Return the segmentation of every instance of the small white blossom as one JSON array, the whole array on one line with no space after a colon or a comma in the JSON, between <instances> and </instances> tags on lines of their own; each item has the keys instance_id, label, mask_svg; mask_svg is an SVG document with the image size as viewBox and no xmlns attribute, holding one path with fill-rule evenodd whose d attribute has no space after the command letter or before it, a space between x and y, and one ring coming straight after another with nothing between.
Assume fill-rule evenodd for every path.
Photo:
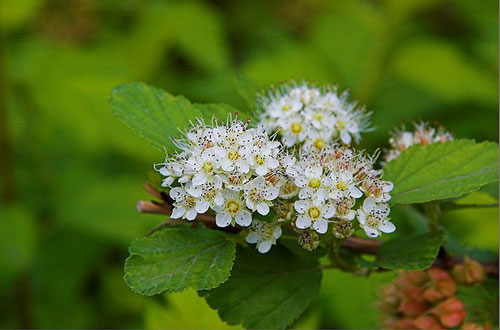
<instances>
[{"instance_id":1,"label":"small white blossom","mask_svg":"<svg viewBox=\"0 0 500 330\"><path fill-rule=\"evenodd\" d=\"M175 201L173 205L174 208L170 217L174 219L181 218L185 218L191 221L195 219L198 212L196 210L196 203L197 203L196 199L188 194L183 188L179 187L175 187L170 190L170 197Z\"/></svg>"},{"instance_id":2,"label":"small white blossom","mask_svg":"<svg viewBox=\"0 0 500 330\"><path fill-rule=\"evenodd\" d=\"M261 253L266 253L270 250L271 246L276 244L276 240L281 236L282 230L278 222L271 223L254 220L245 239L248 243L252 244L256 244L257 250Z\"/></svg>"},{"instance_id":3,"label":"small white blossom","mask_svg":"<svg viewBox=\"0 0 500 330\"><path fill-rule=\"evenodd\" d=\"M269 206L273 204L269 202L277 198L279 194L279 189L275 187L267 185L264 177L260 176L245 184L244 193L246 200L246 205L249 210L255 211L264 216L269 213Z\"/></svg>"},{"instance_id":4,"label":"small white blossom","mask_svg":"<svg viewBox=\"0 0 500 330\"><path fill-rule=\"evenodd\" d=\"M390 210L387 204L377 204L374 199L369 197L364 200L363 207L358 210L357 217L361 227L369 237L378 237L382 232L386 233L390 233L394 232L396 228L387 216L389 215Z\"/></svg>"},{"instance_id":5,"label":"small white blossom","mask_svg":"<svg viewBox=\"0 0 500 330\"><path fill-rule=\"evenodd\" d=\"M328 226L328 220L334 216L335 212L335 208L331 205L327 203L320 199L313 200L299 200L294 203L295 210L299 213L295 222L296 228L303 229L311 227L317 232L323 234L327 232Z\"/></svg>"},{"instance_id":6,"label":"small white blossom","mask_svg":"<svg viewBox=\"0 0 500 330\"><path fill-rule=\"evenodd\" d=\"M298 84L284 84L277 89L269 91L267 95L259 97L257 104L261 111L261 120L269 132L278 132L285 146L290 147L305 144L307 148L312 147L320 149L327 144L339 139L343 143L349 145L353 140L358 143L360 139L360 133L368 130L368 120L370 114L359 108L356 102L349 102L347 93L338 94L334 87L326 86L321 89L304 83Z\"/></svg>"},{"instance_id":7,"label":"small white blossom","mask_svg":"<svg viewBox=\"0 0 500 330\"><path fill-rule=\"evenodd\" d=\"M250 212L245 207L240 192L235 191L227 189L223 191L224 202L222 206L216 206L215 209L217 213L216 216L216 222L217 226L221 227L225 227L231 224L235 223L243 227L247 227L251 224L252 220L252 216Z\"/></svg>"},{"instance_id":8,"label":"small white blossom","mask_svg":"<svg viewBox=\"0 0 500 330\"><path fill-rule=\"evenodd\" d=\"M454 139L453 135L442 127L435 128L431 124L424 122L419 123L414 123L414 132L402 130L395 130L391 135L389 140L390 148L386 153L384 157L384 162L387 162L398 157L402 151L413 145L419 144L424 146L429 144L438 143L443 143Z\"/></svg>"}]
</instances>

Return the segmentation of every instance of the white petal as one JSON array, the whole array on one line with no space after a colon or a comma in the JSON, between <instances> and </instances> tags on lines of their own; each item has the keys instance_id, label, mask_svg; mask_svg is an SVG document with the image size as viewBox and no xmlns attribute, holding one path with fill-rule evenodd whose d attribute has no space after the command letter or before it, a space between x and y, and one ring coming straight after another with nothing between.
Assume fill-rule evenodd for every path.
<instances>
[{"instance_id":1,"label":"white petal","mask_svg":"<svg viewBox=\"0 0 500 330\"><path fill-rule=\"evenodd\" d=\"M323 234L327 232L328 228L328 222L324 219L322 219L320 218L313 223L313 227L318 233Z\"/></svg>"},{"instance_id":2,"label":"white petal","mask_svg":"<svg viewBox=\"0 0 500 330\"><path fill-rule=\"evenodd\" d=\"M218 192L214 199L214 203L219 206L223 205L224 201L224 197L223 197L222 193Z\"/></svg>"},{"instance_id":3,"label":"white petal","mask_svg":"<svg viewBox=\"0 0 500 330\"><path fill-rule=\"evenodd\" d=\"M263 253L267 253L270 249L272 245L272 242L269 240L265 240L267 241L263 241L258 244L257 245L258 252Z\"/></svg>"},{"instance_id":4,"label":"white petal","mask_svg":"<svg viewBox=\"0 0 500 330\"><path fill-rule=\"evenodd\" d=\"M184 214L185 212L185 208L183 207L177 207L175 208L174 208L171 215L170 214L170 218L175 219L181 218Z\"/></svg>"},{"instance_id":5,"label":"white petal","mask_svg":"<svg viewBox=\"0 0 500 330\"><path fill-rule=\"evenodd\" d=\"M381 234L378 231L370 227L366 226L363 227L363 228L367 236L372 237L377 237Z\"/></svg>"},{"instance_id":6,"label":"white petal","mask_svg":"<svg viewBox=\"0 0 500 330\"><path fill-rule=\"evenodd\" d=\"M237 167L240 172L244 173L248 173L249 171L249 165L247 161L245 160L238 160L236 164Z\"/></svg>"},{"instance_id":7,"label":"white petal","mask_svg":"<svg viewBox=\"0 0 500 330\"><path fill-rule=\"evenodd\" d=\"M260 237L258 234L252 232L248 234L245 239L247 243L253 244L257 243L259 241Z\"/></svg>"},{"instance_id":8,"label":"white petal","mask_svg":"<svg viewBox=\"0 0 500 330\"><path fill-rule=\"evenodd\" d=\"M273 158L268 158L267 162L267 166L272 169L274 169L278 167L279 165L279 161Z\"/></svg>"},{"instance_id":9,"label":"white petal","mask_svg":"<svg viewBox=\"0 0 500 330\"><path fill-rule=\"evenodd\" d=\"M388 221L384 221L386 222L378 226L378 229L383 232L386 233L391 233L395 231L396 229L395 225L392 222Z\"/></svg>"},{"instance_id":10,"label":"white petal","mask_svg":"<svg viewBox=\"0 0 500 330\"><path fill-rule=\"evenodd\" d=\"M206 175L203 172L199 172L193 177L192 181L194 186L197 186L206 183L207 181Z\"/></svg>"},{"instance_id":11,"label":"white petal","mask_svg":"<svg viewBox=\"0 0 500 330\"><path fill-rule=\"evenodd\" d=\"M279 194L279 189L275 187L270 187L266 189L264 193L265 195L265 199L268 200L273 200L277 198Z\"/></svg>"},{"instance_id":12,"label":"white petal","mask_svg":"<svg viewBox=\"0 0 500 330\"><path fill-rule=\"evenodd\" d=\"M306 210L308 203L306 201L302 200L299 200L294 203L295 210L299 213L304 213Z\"/></svg>"},{"instance_id":13,"label":"white petal","mask_svg":"<svg viewBox=\"0 0 500 330\"><path fill-rule=\"evenodd\" d=\"M374 199L370 197L369 197L367 198L366 198L363 204L363 207L364 211L368 213L372 211L376 207L376 203Z\"/></svg>"},{"instance_id":14,"label":"white petal","mask_svg":"<svg viewBox=\"0 0 500 330\"><path fill-rule=\"evenodd\" d=\"M298 215L298 216L295 223L296 227L300 229L304 229L310 227L311 223L311 219L309 217L302 215Z\"/></svg>"},{"instance_id":15,"label":"white petal","mask_svg":"<svg viewBox=\"0 0 500 330\"><path fill-rule=\"evenodd\" d=\"M264 216L268 214L269 212L269 206L264 202L257 205L257 212L262 215Z\"/></svg>"},{"instance_id":16,"label":"white petal","mask_svg":"<svg viewBox=\"0 0 500 330\"><path fill-rule=\"evenodd\" d=\"M351 221L352 220L355 218L356 212L354 210L350 210L346 216L344 216L344 219L347 220Z\"/></svg>"},{"instance_id":17,"label":"white petal","mask_svg":"<svg viewBox=\"0 0 500 330\"><path fill-rule=\"evenodd\" d=\"M243 210L236 214L235 219L236 223L240 225L241 226L246 227L250 225L252 221L252 217L250 212Z\"/></svg>"},{"instance_id":18,"label":"white petal","mask_svg":"<svg viewBox=\"0 0 500 330\"><path fill-rule=\"evenodd\" d=\"M260 176L262 176L268 173L268 169L267 166L263 165L258 166L255 170L256 174Z\"/></svg>"},{"instance_id":19,"label":"white petal","mask_svg":"<svg viewBox=\"0 0 500 330\"><path fill-rule=\"evenodd\" d=\"M359 209L357 214L357 218L360 224L363 225L365 224L366 214L360 209Z\"/></svg>"},{"instance_id":20,"label":"white petal","mask_svg":"<svg viewBox=\"0 0 500 330\"><path fill-rule=\"evenodd\" d=\"M351 197L356 198L360 198L363 194L356 186L352 185L349 188L349 190Z\"/></svg>"},{"instance_id":21,"label":"white petal","mask_svg":"<svg viewBox=\"0 0 500 330\"><path fill-rule=\"evenodd\" d=\"M182 196L183 196L185 192L184 191L183 189L179 187L174 187L176 188L171 189L169 194L172 199L177 200Z\"/></svg>"},{"instance_id":22,"label":"white petal","mask_svg":"<svg viewBox=\"0 0 500 330\"><path fill-rule=\"evenodd\" d=\"M330 193L328 196L333 199L335 199L335 200L340 198L341 196L341 194L339 190L335 190L331 192Z\"/></svg>"},{"instance_id":23,"label":"white petal","mask_svg":"<svg viewBox=\"0 0 500 330\"><path fill-rule=\"evenodd\" d=\"M196 198L200 197L202 190L200 186L186 186L186 191L192 196Z\"/></svg>"},{"instance_id":24,"label":"white petal","mask_svg":"<svg viewBox=\"0 0 500 330\"><path fill-rule=\"evenodd\" d=\"M222 212L216 214L216 225L219 227L227 227L231 222L231 217L228 213L224 212Z\"/></svg>"},{"instance_id":25,"label":"white petal","mask_svg":"<svg viewBox=\"0 0 500 330\"><path fill-rule=\"evenodd\" d=\"M345 130L343 130L340 135L341 139L344 144L350 144L351 142L351 137L349 133Z\"/></svg>"},{"instance_id":26,"label":"white petal","mask_svg":"<svg viewBox=\"0 0 500 330\"><path fill-rule=\"evenodd\" d=\"M194 208L189 210L186 213L186 218L190 221L194 220L196 218L197 214L196 210Z\"/></svg>"},{"instance_id":27,"label":"white petal","mask_svg":"<svg viewBox=\"0 0 500 330\"><path fill-rule=\"evenodd\" d=\"M322 208L322 213L324 218L330 218L334 216L335 214L335 207L331 205L327 205Z\"/></svg>"},{"instance_id":28,"label":"white petal","mask_svg":"<svg viewBox=\"0 0 500 330\"><path fill-rule=\"evenodd\" d=\"M162 182L161 186L164 187L168 187L174 182L174 178L172 177L168 177L166 178L162 181Z\"/></svg>"},{"instance_id":29,"label":"white petal","mask_svg":"<svg viewBox=\"0 0 500 330\"><path fill-rule=\"evenodd\" d=\"M208 210L210 203L206 201L201 201L201 200L196 203L196 212L202 214L200 213L204 213Z\"/></svg>"},{"instance_id":30,"label":"white petal","mask_svg":"<svg viewBox=\"0 0 500 330\"><path fill-rule=\"evenodd\" d=\"M278 226L274 229L273 233L273 237L276 239L278 239L282 234L282 230L280 226Z\"/></svg>"},{"instance_id":31,"label":"white petal","mask_svg":"<svg viewBox=\"0 0 500 330\"><path fill-rule=\"evenodd\" d=\"M163 175L164 176L170 176L171 174L167 168L166 167L162 167L161 169L160 167L159 173Z\"/></svg>"},{"instance_id":32,"label":"white petal","mask_svg":"<svg viewBox=\"0 0 500 330\"><path fill-rule=\"evenodd\" d=\"M254 203L248 198L246 200L246 204L247 208L253 211L257 210L256 209L256 207Z\"/></svg>"},{"instance_id":33,"label":"white petal","mask_svg":"<svg viewBox=\"0 0 500 330\"><path fill-rule=\"evenodd\" d=\"M389 181L385 181L386 185L384 185L383 191L385 192L389 192L393 189L394 185L393 182Z\"/></svg>"}]
</instances>

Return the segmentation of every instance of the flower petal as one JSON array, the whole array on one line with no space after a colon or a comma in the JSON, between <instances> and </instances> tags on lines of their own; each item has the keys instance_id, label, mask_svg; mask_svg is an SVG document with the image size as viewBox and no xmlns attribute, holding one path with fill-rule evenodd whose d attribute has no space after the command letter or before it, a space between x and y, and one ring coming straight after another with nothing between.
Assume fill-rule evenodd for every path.
<instances>
[{"instance_id":1,"label":"flower petal","mask_svg":"<svg viewBox=\"0 0 500 330\"><path fill-rule=\"evenodd\" d=\"M328 228L328 221L324 220L326 219L318 219L313 223L313 227L317 233L323 234L327 232Z\"/></svg>"},{"instance_id":2,"label":"flower petal","mask_svg":"<svg viewBox=\"0 0 500 330\"><path fill-rule=\"evenodd\" d=\"M251 232L251 233L248 234L245 239L247 243L253 244L257 243L260 239L260 236L256 233Z\"/></svg>"},{"instance_id":3,"label":"flower petal","mask_svg":"<svg viewBox=\"0 0 500 330\"><path fill-rule=\"evenodd\" d=\"M306 201L302 200L299 200L294 203L295 210L299 213L304 213L306 210L308 203Z\"/></svg>"},{"instance_id":4,"label":"flower petal","mask_svg":"<svg viewBox=\"0 0 500 330\"><path fill-rule=\"evenodd\" d=\"M208 210L210 203L206 201L202 200L201 200L196 203L196 212L201 214L206 212Z\"/></svg>"},{"instance_id":5,"label":"flower petal","mask_svg":"<svg viewBox=\"0 0 500 330\"><path fill-rule=\"evenodd\" d=\"M298 215L298 216L295 223L296 227L300 229L304 229L310 227L311 223L311 219L309 217L302 215Z\"/></svg>"},{"instance_id":6,"label":"flower petal","mask_svg":"<svg viewBox=\"0 0 500 330\"><path fill-rule=\"evenodd\" d=\"M216 225L219 227L226 227L231 223L232 219L230 215L226 212L216 213Z\"/></svg>"},{"instance_id":7,"label":"flower petal","mask_svg":"<svg viewBox=\"0 0 500 330\"><path fill-rule=\"evenodd\" d=\"M380 225L379 224L378 229L383 232L386 233L391 233L395 231L396 229L395 225L391 222L389 221L385 221Z\"/></svg>"},{"instance_id":8,"label":"flower petal","mask_svg":"<svg viewBox=\"0 0 500 330\"><path fill-rule=\"evenodd\" d=\"M246 227L250 225L252 221L252 218L251 213L245 210L241 210L243 211L238 212L235 217L235 222L241 226L244 227Z\"/></svg>"},{"instance_id":9,"label":"flower petal","mask_svg":"<svg viewBox=\"0 0 500 330\"><path fill-rule=\"evenodd\" d=\"M263 241L258 244L257 243L257 248L258 252L263 253L267 253L270 249L272 245L272 242L269 240L265 240L267 241Z\"/></svg>"},{"instance_id":10,"label":"flower petal","mask_svg":"<svg viewBox=\"0 0 500 330\"><path fill-rule=\"evenodd\" d=\"M257 205L257 212L262 215L264 216L268 214L270 209L269 210L269 206L264 202Z\"/></svg>"}]
</instances>

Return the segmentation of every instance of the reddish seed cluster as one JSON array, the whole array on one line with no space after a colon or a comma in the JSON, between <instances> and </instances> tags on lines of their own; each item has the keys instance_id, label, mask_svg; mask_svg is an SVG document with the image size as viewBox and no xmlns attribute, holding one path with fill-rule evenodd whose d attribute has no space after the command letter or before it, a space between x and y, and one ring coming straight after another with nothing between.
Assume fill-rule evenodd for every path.
<instances>
[{"instance_id":1,"label":"reddish seed cluster","mask_svg":"<svg viewBox=\"0 0 500 330\"><path fill-rule=\"evenodd\" d=\"M395 329L454 329L458 328L465 329L489 329L488 325L484 326L466 322L466 310L463 302L456 297L457 283L469 285L483 281L483 271L480 264L466 257L463 264L458 265L453 269L454 279L450 273L445 270L434 267L425 271L413 272L403 272L395 281L381 289L378 307L382 312L381 324L384 328Z\"/></svg>"}]
</instances>

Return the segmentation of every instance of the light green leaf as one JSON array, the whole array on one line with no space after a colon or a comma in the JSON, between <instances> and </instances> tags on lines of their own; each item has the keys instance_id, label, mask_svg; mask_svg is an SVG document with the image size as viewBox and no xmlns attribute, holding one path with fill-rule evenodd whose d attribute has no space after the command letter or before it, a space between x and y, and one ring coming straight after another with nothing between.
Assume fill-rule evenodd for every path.
<instances>
[{"instance_id":1,"label":"light green leaf","mask_svg":"<svg viewBox=\"0 0 500 330\"><path fill-rule=\"evenodd\" d=\"M258 89L256 83L247 76L243 74L239 74L234 77L234 83L237 91L242 98L247 102L248 105L252 110L255 106L255 102L257 97Z\"/></svg>"},{"instance_id":2,"label":"light green leaf","mask_svg":"<svg viewBox=\"0 0 500 330\"><path fill-rule=\"evenodd\" d=\"M490 142L476 143L471 140L457 140L444 143L437 143L426 146L416 145L402 152L400 156L386 165L384 171L384 179L394 182L394 188L392 195L391 203L395 204L408 203L420 203L435 200L458 197L489 183L498 181L498 144Z\"/></svg>"},{"instance_id":3,"label":"light green leaf","mask_svg":"<svg viewBox=\"0 0 500 330\"><path fill-rule=\"evenodd\" d=\"M125 264L125 281L133 291L145 295L153 295L165 291L176 292L191 287L197 290L211 289L226 281L230 274L235 254L235 243L227 239L223 232L200 227L196 229L184 227L172 227L161 230L150 237L137 240L129 248L130 255Z\"/></svg>"},{"instance_id":4,"label":"light green leaf","mask_svg":"<svg viewBox=\"0 0 500 330\"><path fill-rule=\"evenodd\" d=\"M113 89L109 103L114 114L123 121L136 133L142 136L148 140L157 148L161 150L163 146L172 147L172 143L169 138L178 135L178 128L187 128L189 121L202 116L201 110L193 107L189 100L181 96L174 96L158 88L141 83L127 83L119 86Z\"/></svg>"},{"instance_id":5,"label":"light green leaf","mask_svg":"<svg viewBox=\"0 0 500 330\"><path fill-rule=\"evenodd\" d=\"M498 328L499 286L498 279L490 278L480 284L479 283L472 286L459 286L457 291L457 297L464 302L467 313L466 318L466 322L473 322L479 324L491 323L494 329Z\"/></svg>"},{"instance_id":6,"label":"light green leaf","mask_svg":"<svg viewBox=\"0 0 500 330\"><path fill-rule=\"evenodd\" d=\"M250 248L238 249L238 257L229 280L218 288L202 293L211 307L217 309L220 317L231 325L242 323L245 328L284 328L290 325L308 306L319 292L322 273L319 267L317 260L301 258L282 247L276 246L267 254L263 255Z\"/></svg>"},{"instance_id":7,"label":"light green leaf","mask_svg":"<svg viewBox=\"0 0 500 330\"><path fill-rule=\"evenodd\" d=\"M173 148L173 144L169 138L179 136L179 129L187 129L189 126L189 120L193 121L197 118L203 118L210 122L213 116L224 121L228 113L238 112L234 107L224 104L193 104L189 100L182 96L174 96L158 88L137 82L120 85L113 89L109 103L112 109L114 115L121 119L136 133L150 141L155 147L161 150L165 146L168 148Z\"/></svg>"},{"instance_id":8,"label":"light green leaf","mask_svg":"<svg viewBox=\"0 0 500 330\"><path fill-rule=\"evenodd\" d=\"M376 264L380 267L393 270L421 270L430 267L436 259L439 249L444 239L444 232L433 232L420 235L415 235L397 238L386 241L382 244L377 254Z\"/></svg>"}]
</instances>

